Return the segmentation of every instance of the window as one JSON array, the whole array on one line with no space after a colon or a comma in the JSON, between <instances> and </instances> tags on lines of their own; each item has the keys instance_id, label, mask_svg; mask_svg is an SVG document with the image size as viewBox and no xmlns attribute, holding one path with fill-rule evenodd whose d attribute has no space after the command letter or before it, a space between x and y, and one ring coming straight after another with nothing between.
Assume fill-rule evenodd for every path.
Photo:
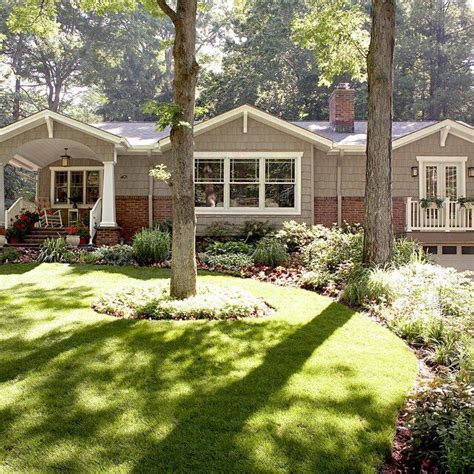
<instances>
[{"instance_id":1,"label":"window","mask_svg":"<svg viewBox=\"0 0 474 474\"><path fill-rule=\"evenodd\" d=\"M423 246L423 251L429 254L436 255L438 254L438 247L434 245L429 245L431 246Z\"/></svg>"},{"instance_id":2,"label":"window","mask_svg":"<svg viewBox=\"0 0 474 474\"><path fill-rule=\"evenodd\" d=\"M202 212L212 212L214 207L220 209L215 212L244 213L257 213L261 212L278 213L299 212L298 193L298 176L300 153L249 153L243 152L221 157L208 157L203 153L203 157L196 157L194 170L195 186L195 207Z\"/></svg>"},{"instance_id":3,"label":"window","mask_svg":"<svg viewBox=\"0 0 474 474\"><path fill-rule=\"evenodd\" d=\"M445 255L456 255L457 253L457 247L455 246L443 246L442 249L442 254Z\"/></svg>"},{"instance_id":4,"label":"window","mask_svg":"<svg viewBox=\"0 0 474 474\"><path fill-rule=\"evenodd\" d=\"M54 205L67 206L72 204L90 206L94 204L100 196L101 169L70 169L64 168L56 169L52 168L52 178L51 183L52 189L51 194L53 198Z\"/></svg>"},{"instance_id":5,"label":"window","mask_svg":"<svg viewBox=\"0 0 474 474\"><path fill-rule=\"evenodd\" d=\"M195 162L195 207L223 207L224 203L224 159L197 159Z\"/></svg>"},{"instance_id":6,"label":"window","mask_svg":"<svg viewBox=\"0 0 474 474\"><path fill-rule=\"evenodd\" d=\"M474 255L474 246L463 246L462 249L462 254L465 255Z\"/></svg>"}]
</instances>

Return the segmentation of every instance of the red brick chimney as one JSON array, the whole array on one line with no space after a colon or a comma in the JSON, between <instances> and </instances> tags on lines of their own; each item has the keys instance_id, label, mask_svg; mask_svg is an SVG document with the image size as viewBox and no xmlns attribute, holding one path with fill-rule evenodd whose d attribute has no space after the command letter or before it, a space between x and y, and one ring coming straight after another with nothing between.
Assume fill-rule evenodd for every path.
<instances>
[{"instance_id":1,"label":"red brick chimney","mask_svg":"<svg viewBox=\"0 0 474 474\"><path fill-rule=\"evenodd\" d=\"M350 133L354 132L354 121L355 117L354 102L355 91L351 88L349 83L340 83L332 93L329 102L329 113L330 125L333 131L344 133Z\"/></svg>"}]
</instances>

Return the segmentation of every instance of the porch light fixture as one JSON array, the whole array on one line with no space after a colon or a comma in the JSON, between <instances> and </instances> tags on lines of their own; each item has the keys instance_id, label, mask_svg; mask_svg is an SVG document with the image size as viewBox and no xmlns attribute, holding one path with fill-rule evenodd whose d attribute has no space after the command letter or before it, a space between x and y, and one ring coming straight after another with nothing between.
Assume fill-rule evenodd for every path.
<instances>
[{"instance_id":1,"label":"porch light fixture","mask_svg":"<svg viewBox=\"0 0 474 474\"><path fill-rule=\"evenodd\" d=\"M411 168L411 176L414 177L418 177L419 173L419 168L416 166L412 167Z\"/></svg>"},{"instance_id":2,"label":"porch light fixture","mask_svg":"<svg viewBox=\"0 0 474 474\"><path fill-rule=\"evenodd\" d=\"M66 167L68 167L70 164L71 157L68 153L68 148L64 148L65 152L64 154L60 156L61 160L61 166Z\"/></svg>"},{"instance_id":3,"label":"porch light fixture","mask_svg":"<svg viewBox=\"0 0 474 474\"><path fill-rule=\"evenodd\" d=\"M473 178L474 178L474 167L469 167L468 170L468 177Z\"/></svg>"}]
</instances>

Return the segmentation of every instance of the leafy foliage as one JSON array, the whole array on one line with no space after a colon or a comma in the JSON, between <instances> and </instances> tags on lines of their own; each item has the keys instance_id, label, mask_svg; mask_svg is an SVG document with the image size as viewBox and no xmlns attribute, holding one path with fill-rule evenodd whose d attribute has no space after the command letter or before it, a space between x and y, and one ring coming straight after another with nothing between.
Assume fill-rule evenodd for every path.
<instances>
[{"instance_id":1,"label":"leafy foliage","mask_svg":"<svg viewBox=\"0 0 474 474\"><path fill-rule=\"evenodd\" d=\"M206 265L211 269L223 270L235 274L239 274L241 270L253 266L253 261L252 257L244 253L229 253L212 255L212 254L203 253L199 255L201 262Z\"/></svg>"},{"instance_id":2,"label":"leafy foliage","mask_svg":"<svg viewBox=\"0 0 474 474\"><path fill-rule=\"evenodd\" d=\"M285 245L277 239L267 237L259 241L255 251L253 257L255 263L274 267L277 266L282 265L288 262L289 258L288 252Z\"/></svg>"},{"instance_id":3,"label":"leafy foliage","mask_svg":"<svg viewBox=\"0 0 474 474\"><path fill-rule=\"evenodd\" d=\"M411 440L412 456L421 461L428 459L441 466L446 472L459 473L465 473L474 471L474 433L472 429L474 421L474 387L462 378L452 379L438 376L435 380L421 387L417 392L413 400L414 406L414 411L409 423L411 430Z\"/></svg>"},{"instance_id":4,"label":"leafy foliage","mask_svg":"<svg viewBox=\"0 0 474 474\"><path fill-rule=\"evenodd\" d=\"M62 238L51 238L45 240L42 246L38 257L38 261L47 263L60 262L64 262L68 259L70 252L67 246L66 241Z\"/></svg>"},{"instance_id":5,"label":"leafy foliage","mask_svg":"<svg viewBox=\"0 0 474 474\"><path fill-rule=\"evenodd\" d=\"M236 319L248 317L260 317L270 314L270 307L261 299L236 287L199 286L197 295L183 300L177 300L170 297L168 288L154 286L149 288L133 288L102 296L93 306L96 311L120 317L131 318L140 318L186 320L207 319L213 320Z\"/></svg>"},{"instance_id":6,"label":"leafy foliage","mask_svg":"<svg viewBox=\"0 0 474 474\"><path fill-rule=\"evenodd\" d=\"M273 224L268 221L249 220L244 223L242 232L246 242L255 242L260 240L264 237L273 232L275 228Z\"/></svg>"},{"instance_id":7,"label":"leafy foliage","mask_svg":"<svg viewBox=\"0 0 474 474\"><path fill-rule=\"evenodd\" d=\"M149 265L161 262L167 259L170 255L171 243L171 237L168 232L164 232L158 229L143 229L138 233L136 234L133 240L133 254L136 261L141 265Z\"/></svg>"},{"instance_id":8,"label":"leafy foliage","mask_svg":"<svg viewBox=\"0 0 474 474\"><path fill-rule=\"evenodd\" d=\"M366 14L360 5L349 0L337 0L333 1L317 0L310 0L310 11L303 17L295 19L293 23L294 39L303 47L313 51L316 57L320 72L319 84L330 86L337 78L348 74L353 80L364 81L366 77L366 58L370 37L366 28L367 22Z\"/></svg>"},{"instance_id":9,"label":"leafy foliage","mask_svg":"<svg viewBox=\"0 0 474 474\"><path fill-rule=\"evenodd\" d=\"M126 245L116 245L109 247L102 247L96 250L94 253L97 262L106 265L121 266L130 265L134 263L134 251L132 246Z\"/></svg>"},{"instance_id":10,"label":"leafy foliage","mask_svg":"<svg viewBox=\"0 0 474 474\"><path fill-rule=\"evenodd\" d=\"M240 253L249 255L252 254L254 249L252 245L239 241L229 241L227 242L214 242L207 246L206 251L207 255L215 255L236 254Z\"/></svg>"}]
</instances>

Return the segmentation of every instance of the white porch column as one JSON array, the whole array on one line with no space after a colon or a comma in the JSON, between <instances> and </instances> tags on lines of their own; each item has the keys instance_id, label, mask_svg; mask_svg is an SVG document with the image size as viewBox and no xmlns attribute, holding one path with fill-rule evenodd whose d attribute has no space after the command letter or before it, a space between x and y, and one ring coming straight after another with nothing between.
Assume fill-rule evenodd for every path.
<instances>
[{"instance_id":1,"label":"white porch column","mask_svg":"<svg viewBox=\"0 0 474 474\"><path fill-rule=\"evenodd\" d=\"M6 223L5 220L5 214L6 210L5 207L5 175L4 171L5 165L4 163L0 163L0 228L5 228Z\"/></svg>"},{"instance_id":2,"label":"white porch column","mask_svg":"<svg viewBox=\"0 0 474 474\"><path fill-rule=\"evenodd\" d=\"M117 227L116 216L115 191L115 182L114 173L115 161L107 161L103 162L104 168L103 184L102 203L102 219L99 227Z\"/></svg>"}]
</instances>

